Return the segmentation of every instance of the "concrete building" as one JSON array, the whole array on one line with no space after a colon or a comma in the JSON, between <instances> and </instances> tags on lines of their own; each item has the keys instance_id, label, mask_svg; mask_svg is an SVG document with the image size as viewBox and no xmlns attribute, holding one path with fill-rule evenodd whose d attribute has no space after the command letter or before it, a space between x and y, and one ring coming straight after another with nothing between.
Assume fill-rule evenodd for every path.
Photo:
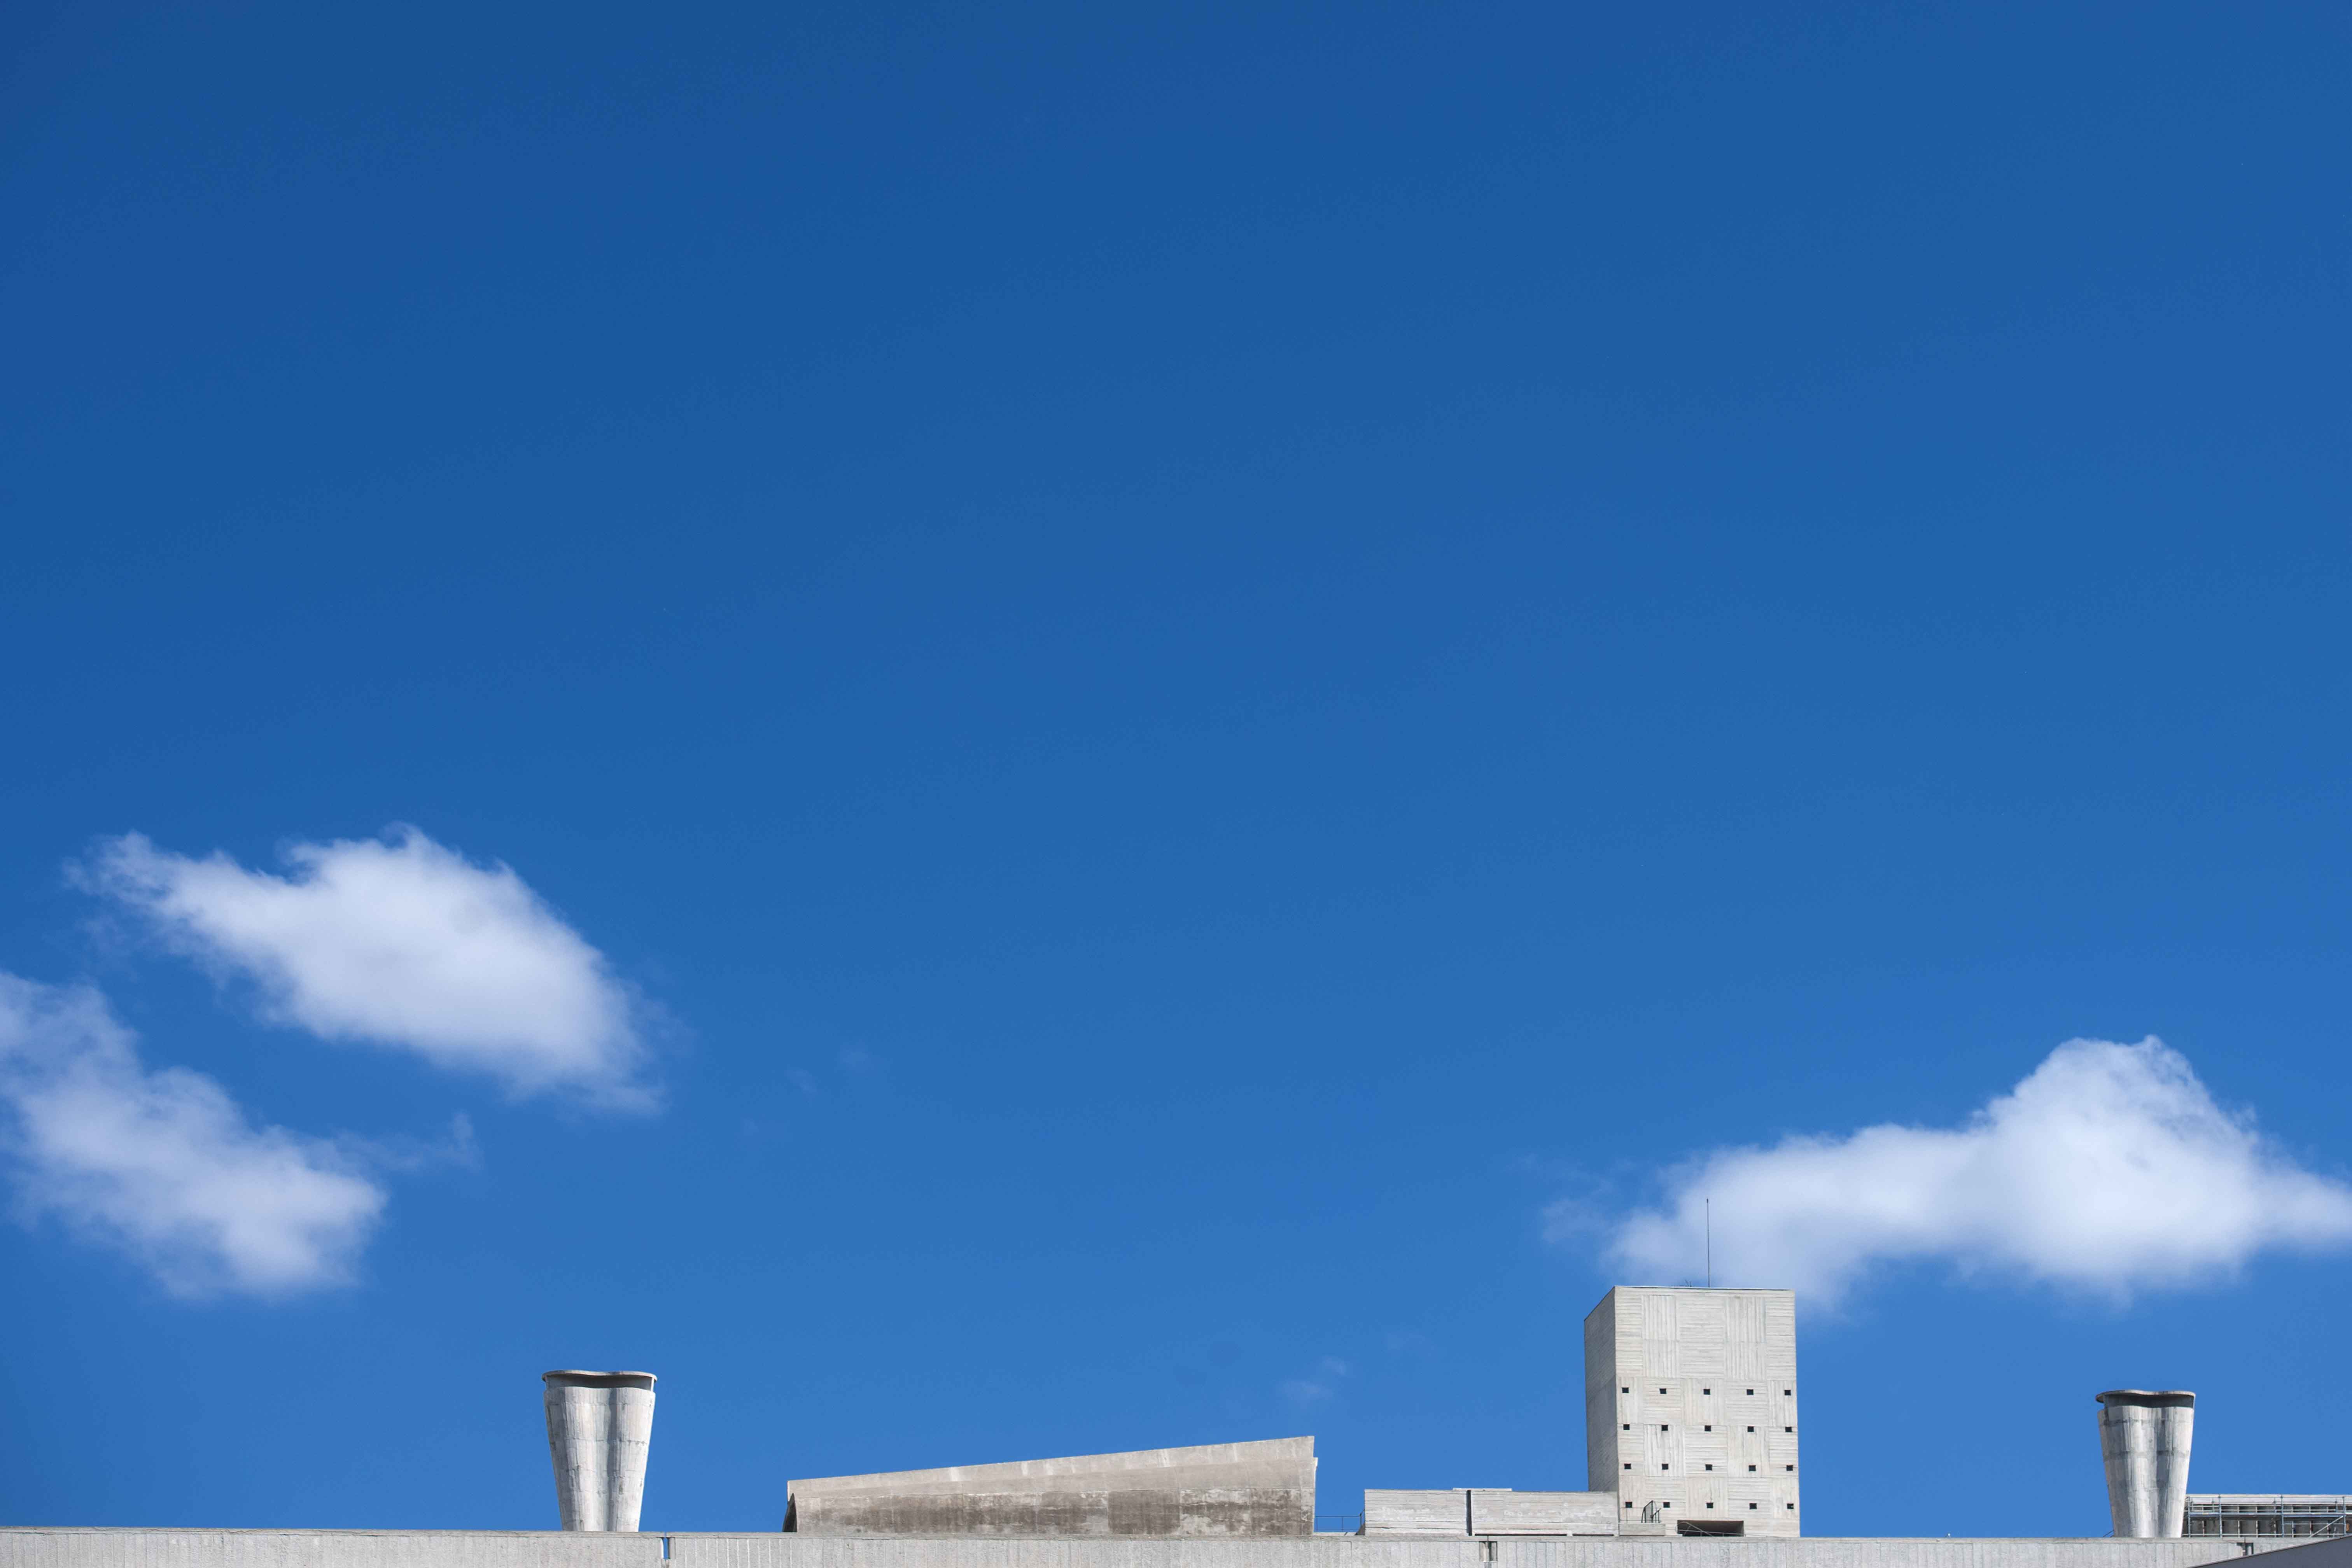
<instances>
[{"instance_id":1,"label":"concrete building","mask_svg":"<svg viewBox=\"0 0 2352 1568\"><path fill-rule=\"evenodd\" d=\"M1619 1531L1797 1536L1802 1531L1794 1297L1791 1290L1617 1287L1584 1320L1588 1489L1616 1492Z\"/></svg>"},{"instance_id":2,"label":"concrete building","mask_svg":"<svg viewBox=\"0 0 2352 1568\"><path fill-rule=\"evenodd\" d=\"M2112 1539L1807 1539L1799 1534L1794 1301L1788 1291L1617 1288L1585 1320L1590 1489L1581 1492L1473 1488L1367 1490L1360 1529L1346 1534L1313 1534L1317 1459L1311 1436L790 1481L779 1532L636 1532L653 1403L650 1373L549 1373L545 1398L563 1531L512 1531L0 1528L0 1568L2210 1568L2276 1549L2304 1553L2280 1568L2352 1568L2352 1537L2311 1539L2346 1530L2352 1497L2185 1495L2190 1394L2115 1389L2100 1395L2102 1453L2118 1511Z\"/></svg>"},{"instance_id":3,"label":"concrete building","mask_svg":"<svg viewBox=\"0 0 2352 1568\"><path fill-rule=\"evenodd\" d=\"M2352 1549L2352 1542L2242 1542L2216 1538L1927 1539L1759 1538L1733 1542L1687 1537L1376 1539L1352 1534L1258 1540L1122 1537L931 1538L831 1537L793 1533L492 1531L15 1528L0 1528L0 1568L2208 1568L2238 1562L2250 1550L2323 1554L2281 1563L2280 1568L2352 1568L2324 1554Z\"/></svg>"},{"instance_id":4,"label":"concrete building","mask_svg":"<svg viewBox=\"0 0 2352 1568\"><path fill-rule=\"evenodd\" d=\"M790 1481L782 1530L793 1533L845 1536L1085 1536L1255 1539L1304 1538L1313 1534L1316 1465L1313 1437L1301 1437Z\"/></svg>"}]
</instances>

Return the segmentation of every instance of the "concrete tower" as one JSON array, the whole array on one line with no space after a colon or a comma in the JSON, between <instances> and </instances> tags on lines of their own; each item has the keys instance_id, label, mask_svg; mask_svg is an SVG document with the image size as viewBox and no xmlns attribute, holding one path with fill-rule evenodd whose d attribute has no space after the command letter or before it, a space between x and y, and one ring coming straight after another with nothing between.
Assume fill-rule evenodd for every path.
<instances>
[{"instance_id":1,"label":"concrete tower","mask_svg":"<svg viewBox=\"0 0 2352 1568\"><path fill-rule=\"evenodd\" d=\"M2101 1446L2116 1537L2179 1537L2182 1532L2194 1415L2194 1394L2185 1391L2110 1390L2098 1394Z\"/></svg>"},{"instance_id":2,"label":"concrete tower","mask_svg":"<svg viewBox=\"0 0 2352 1568\"><path fill-rule=\"evenodd\" d=\"M551 1371L543 1374L545 1413L562 1524L564 1531L638 1531L655 1400L655 1375L640 1372Z\"/></svg>"},{"instance_id":3,"label":"concrete tower","mask_svg":"<svg viewBox=\"0 0 2352 1568\"><path fill-rule=\"evenodd\" d=\"M1801 1532L1794 1301L1791 1290L1616 1287L1585 1319L1588 1487L1616 1493L1621 1531L1794 1537Z\"/></svg>"}]
</instances>

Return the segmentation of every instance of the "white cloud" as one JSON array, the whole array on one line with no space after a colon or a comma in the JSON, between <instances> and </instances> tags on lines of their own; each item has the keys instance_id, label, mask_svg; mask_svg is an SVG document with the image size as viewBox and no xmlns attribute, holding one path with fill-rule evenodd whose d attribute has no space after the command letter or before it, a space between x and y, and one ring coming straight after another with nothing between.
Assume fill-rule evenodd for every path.
<instances>
[{"instance_id":1,"label":"white cloud","mask_svg":"<svg viewBox=\"0 0 2352 1568\"><path fill-rule=\"evenodd\" d=\"M1349 1363L1338 1358L1326 1356L1318 1363L1315 1377L1288 1379L1277 1385L1277 1391L1288 1403L1302 1406L1311 1406L1328 1403L1337 1396L1339 1384L1352 1373Z\"/></svg>"},{"instance_id":2,"label":"white cloud","mask_svg":"<svg viewBox=\"0 0 2352 1568\"><path fill-rule=\"evenodd\" d=\"M478 866L413 829L397 829L385 839L295 845L284 852L290 876L248 870L219 852L200 860L163 851L137 833L104 843L79 879L146 915L172 945L219 971L242 975L257 985L267 1016L331 1039L364 1041L410 1050L442 1068L489 1073L518 1094L566 1092L611 1109L649 1109L642 1005L611 973L604 958L505 865Z\"/></svg>"},{"instance_id":3,"label":"white cloud","mask_svg":"<svg viewBox=\"0 0 2352 1568\"><path fill-rule=\"evenodd\" d=\"M128 1254L175 1293L276 1295L343 1281L384 1205L385 1194L333 1145L272 1127L256 1128L216 1082L194 1071L142 1068L132 1037L94 990L48 987L0 973L0 1144L13 1168L21 1215L29 1221L48 1214L84 1237Z\"/></svg>"},{"instance_id":4,"label":"white cloud","mask_svg":"<svg viewBox=\"0 0 2352 1568\"><path fill-rule=\"evenodd\" d=\"M1667 1204L1619 1222L1609 1243L1610 1262L1631 1280L1663 1283L1696 1281L1705 1265L1705 1203L1711 1198L1716 1283L1788 1287L1832 1301L1878 1264L1939 1259L1961 1268L2114 1294L2224 1279L2264 1249L2336 1247L2352 1241L2352 1187L2303 1169L2258 1133L2250 1116L2223 1110L2181 1056L2152 1037L2136 1045L2078 1038L2061 1046L2024 1079L1955 1129L1874 1125L1844 1136L1790 1137L1772 1146L1718 1149L1669 1173Z\"/></svg>"}]
</instances>

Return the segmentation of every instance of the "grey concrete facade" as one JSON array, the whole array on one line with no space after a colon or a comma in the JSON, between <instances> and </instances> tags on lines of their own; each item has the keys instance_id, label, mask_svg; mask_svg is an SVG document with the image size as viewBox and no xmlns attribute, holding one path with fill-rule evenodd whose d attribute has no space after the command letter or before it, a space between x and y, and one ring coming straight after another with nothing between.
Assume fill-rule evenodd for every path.
<instances>
[{"instance_id":1,"label":"grey concrete facade","mask_svg":"<svg viewBox=\"0 0 2352 1568\"><path fill-rule=\"evenodd\" d=\"M1588 1489L1616 1491L1621 1534L1736 1521L1748 1536L1794 1537L1801 1533L1795 1305L1790 1290L1618 1287L1608 1292L1584 1321Z\"/></svg>"},{"instance_id":2,"label":"grey concrete facade","mask_svg":"<svg viewBox=\"0 0 2352 1568\"><path fill-rule=\"evenodd\" d=\"M2186 1391L2111 1390L2096 1394L2101 1447L2115 1534L2119 1537L2179 1537L2182 1533L2194 1418L2194 1394Z\"/></svg>"},{"instance_id":3,"label":"grey concrete facade","mask_svg":"<svg viewBox=\"0 0 2352 1568\"><path fill-rule=\"evenodd\" d=\"M655 1375L640 1372L559 1370L542 1373L543 1403L562 1529L577 1531L635 1531L639 1526L655 1403Z\"/></svg>"},{"instance_id":4,"label":"grey concrete facade","mask_svg":"<svg viewBox=\"0 0 2352 1568\"><path fill-rule=\"evenodd\" d=\"M2246 1551L2326 1552L2347 1543L2297 1544L2220 1539L1710 1539L1703 1538L1377 1540L1355 1535L1241 1541L1081 1537L927 1539L759 1534L31 1528L0 1528L0 1568L658 1568L665 1561L678 1568L2195 1568L2235 1561Z\"/></svg>"},{"instance_id":5,"label":"grey concrete facade","mask_svg":"<svg viewBox=\"0 0 2352 1568\"><path fill-rule=\"evenodd\" d=\"M1163 1537L1275 1539L1312 1535L1317 1462L1311 1436L789 1481L784 1531L807 1535Z\"/></svg>"}]
</instances>

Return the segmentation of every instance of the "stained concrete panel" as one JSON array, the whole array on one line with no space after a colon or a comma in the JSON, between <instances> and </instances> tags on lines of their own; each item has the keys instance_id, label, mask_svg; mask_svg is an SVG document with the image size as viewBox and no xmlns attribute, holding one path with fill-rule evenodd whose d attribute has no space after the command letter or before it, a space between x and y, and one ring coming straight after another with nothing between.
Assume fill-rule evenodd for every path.
<instances>
[{"instance_id":1,"label":"stained concrete panel","mask_svg":"<svg viewBox=\"0 0 2352 1568\"><path fill-rule=\"evenodd\" d=\"M789 1483L785 1530L797 1534L846 1536L1100 1536L1276 1539L1313 1535L1316 1462L1311 1436L1271 1440L796 1480Z\"/></svg>"},{"instance_id":2,"label":"stained concrete panel","mask_svg":"<svg viewBox=\"0 0 2352 1568\"><path fill-rule=\"evenodd\" d=\"M1505 1491L1473 1490L1470 1495L1471 1533L1480 1536L1537 1535L1546 1536L1612 1535L1618 1533L1618 1496L1613 1492Z\"/></svg>"},{"instance_id":3,"label":"stained concrete panel","mask_svg":"<svg viewBox=\"0 0 2352 1568\"><path fill-rule=\"evenodd\" d=\"M1366 1489L1361 1532L1367 1537L1466 1537L1469 1532L1468 1495L1464 1489Z\"/></svg>"}]
</instances>

